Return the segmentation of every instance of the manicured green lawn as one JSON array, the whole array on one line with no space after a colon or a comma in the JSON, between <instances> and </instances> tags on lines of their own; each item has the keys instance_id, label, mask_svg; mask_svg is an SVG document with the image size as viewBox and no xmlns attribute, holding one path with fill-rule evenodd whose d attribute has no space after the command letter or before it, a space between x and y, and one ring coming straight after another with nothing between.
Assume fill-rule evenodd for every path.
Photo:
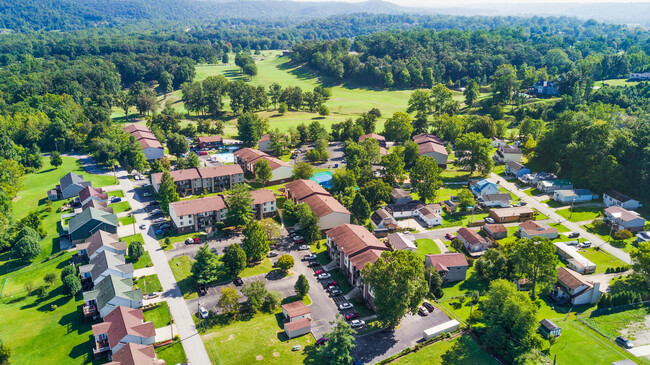
<instances>
[{"instance_id":1,"label":"manicured green lawn","mask_svg":"<svg viewBox=\"0 0 650 365\"><path fill-rule=\"evenodd\" d=\"M199 238L202 242L205 241L206 236L199 233L193 232L195 233L190 233L179 235L174 235L167 237L170 239L170 243L172 244L184 242L187 238ZM163 241L166 237L161 236L157 238L161 241Z\"/></svg>"},{"instance_id":2,"label":"manicured green lawn","mask_svg":"<svg viewBox=\"0 0 650 365\"><path fill-rule=\"evenodd\" d=\"M571 231L570 230L560 223L549 223L549 227L550 226L557 229L559 233L567 232Z\"/></svg>"},{"instance_id":3,"label":"manicured green lawn","mask_svg":"<svg viewBox=\"0 0 650 365\"><path fill-rule=\"evenodd\" d=\"M191 274L192 261L189 256L181 256L170 260L170 266L176 280L183 295L184 299L193 299L198 297L198 294L195 290L194 281Z\"/></svg>"},{"instance_id":4,"label":"manicured green lawn","mask_svg":"<svg viewBox=\"0 0 650 365\"><path fill-rule=\"evenodd\" d=\"M142 268L149 267L153 266L149 253L145 251L143 255L140 257L138 261L134 262L128 256L126 262L128 263L133 263L134 270L137 270Z\"/></svg>"},{"instance_id":5,"label":"manicured green lawn","mask_svg":"<svg viewBox=\"0 0 650 365\"><path fill-rule=\"evenodd\" d=\"M488 215L488 213L483 213L471 215L459 216L454 217L450 215L443 211L441 215L443 219L442 227L465 227L471 222L481 221L485 219Z\"/></svg>"},{"instance_id":6,"label":"manicured green lawn","mask_svg":"<svg viewBox=\"0 0 650 365\"><path fill-rule=\"evenodd\" d=\"M442 188L440 188L437 192L436 201L441 202L447 200L448 200L453 196L457 196L459 192L466 189L466 185L461 185L455 184L457 185L446 185ZM417 196L417 194L413 192L412 196L413 195Z\"/></svg>"},{"instance_id":7,"label":"manicured green lawn","mask_svg":"<svg viewBox=\"0 0 650 365\"><path fill-rule=\"evenodd\" d=\"M640 81L629 81L626 79L607 79L609 80L597 81L593 84L596 86L602 86L606 84L610 86L633 86L637 85Z\"/></svg>"},{"instance_id":8,"label":"manicured green lawn","mask_svg":"<svg viewBox=\"0 0 650 365\"><path fill-rule=\"evenodd\" d=\"M434 343L423 348L416 352L411 353L390 363L393 364L412 365L419 364L433 364L456 365L499 364L487 352L483 351L475 341L470 336L462 336Z\"/></svg>"},{"instance_id":9,"label":"manicured green lawn","mask_svg":"<svg viewBox=\"0 0 650 365\"><path fill-rule=\"evenodd\" d=\"M52 272L57 272L67 265L73 253L71 252L63 252L56 257L43 263L37 264L0 276L0 287L1 297L24 295L26 293L25 284L30 282L34 289L45 284L43 279L46 274ZM60 285L60 280L58 274L54 285ZM6 272L4 269L2 272Z\"/></svg>"},{"instance_id":10,"label":"manicured green lawn","mask_svg":"<svg viewBox=\"0 0 650 365\"><path fill-rule=\"evenodd\" d=\"M181 342L179 341L174 341L172 344L160 347L155 349L158 358L164 360L169 365L177 364L186 362L187 358Z\"/></svg>"},{"instance_id":11,"label":"manicured green lawn","mask_svg":"<svg viewBox=\"0 0 650 365\"><path fill-rule=\"evenodd\" d=\"M253 266L249 266L241 272L239 276L243 278L243 277L256 276L254 275L264 274L269 272L273 270L272 263L269 258L264 258L261 262ZM219 262L223 257L223 255L219 256ZM229 276L226 280L232 279Z\"/></svg>"},{"instance_id":12,"label":"manicured green lawn","mask_svg":"<svg viewBox=\"0 0 650 365\"><path fill-rule=\"evenodd\" d=\"M594 247L586 249L580 250L580 253L586 258L592 262L597 265L596 273L605 273L608 268L616 268L624 266L628 266L624 262L603 250L597 250Z\"/></svg>"},{"instance_id":13,"label":"manicured green lawn","mask_svg":"<svg viewBox=\"0 0 650 365\"><path fill-rule=\"evenodd\" d=\"M123 198L124 196L124 192L121 190L116 190L108 192L107 191L107 195L110 197L114 197L112 196Z\"/></svg>"},{"instance_id":14,"label":"manicured green lawn","mask_svg":"<svg viewBox=\"0 0 650 365\"><path fill-rule=\"evenodd\" d=\"M581 207L574 207L571 215L571 208L558 210L555 212L566 219L569 219L571 222L579 222L591 220L595 219L601 216L603 211L602 207L594 206L585 206ZM570 220L569 216L571 216Z\"/></svg>"},{"instance_id":15,"label":"manicured green lawn","mask_svg":"<svg viewBox=\"0 0 650 365\"><path fill-rule=\"evenodd\" d=\"M143 293L162 292L162 287L158 278L156 274L147 276L134 279L134 285L141 289L142 289Z\"/></svg>"},{"instance_id":16,"label":"manicured green lawn","mask_svg":"<svg viewBox=\"0 0 650 365\"><path fill-rule=\"evenodd\" d=\"M134 219L132 215L129 215L124 217L118 218L118 221L122 227L123 226L130 225L134 223Z\"/></svg>"},{"instance_id":17,"label":"manicured green lawn","mask_svg":"<svg viewBox=\"0 0 650 365\"><path fill-rule=\"evenodd\" d=\"M128 201L121 201L121 202L110 204L109 207L113 208L114 213L116 214L124 212L129 211L132 209Z\"/></svg>"},{"instance_id":18,"label":"manicured green lawn","mask_svg":"<svg viewBox=\"0 0 650 365\"><path fill-rule=\"evenodd\" d=\"M170 315L169 308L167 302L163 301L157 304L152 309L144 310L144 317L145 321L150 321L154 323L155 328L159 328L167 326L170 324Z\"/></svg>"},{"instance_id":19,"label":"manicured green lawn","mask_svg":"<svg viewBox=\"0 0 650 365\"><path fill-rule=\"evenodd\" d=\"M593 224L588 224L581 226L590 233L591 233L599 237L613 246L619 248L628 253L637 247L636 238L637 237L633 237L626 240L617 240L613 237L610 236L610 229L607 227L600 228L596 228Z\"/></svg>"},{"instance_id":20,"label":"manicured green lawn","mask_svg":"<svg viewBox=\"0 0 650 365\"><path fill-rule=\"evenodd\" d=\"M136 233L136 234L128 236L122 237L120 237L120 240L127 243L127 247L128 245L128 244L134 241L138 241L142 243L144 243L144 241L141 233Z\"/></svg>"},{"instance_id":21,"label":"manicured green lawn","mask_svg":"<svg viewBox=\"0 0 650 365\"><path fill-rule=\"evenodd\" d=\"M414 242L417 247L417 251L416 252L419 257L424 260L425 255L433 254L437 254L441 253L440 249L436 243L431 239L425 238L423 239L418 239Z\"/></svg>"}]
</instances>

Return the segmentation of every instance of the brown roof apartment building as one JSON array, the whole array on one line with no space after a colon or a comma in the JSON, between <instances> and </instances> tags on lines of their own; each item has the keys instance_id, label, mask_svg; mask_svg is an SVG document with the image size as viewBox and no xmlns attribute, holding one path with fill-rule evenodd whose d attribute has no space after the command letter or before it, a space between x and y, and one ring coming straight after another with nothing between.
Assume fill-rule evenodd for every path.
<instances>
[{"instance_id":1,"label":"brown roof apartment building","mask_svg":"<svg viewBox=\"0 0 650 365\"><path fill-rule=\"evenodd\" d=\"M230 189L236 184L244 182L244 172L239 165L221 165L221 166L175 170L169 172L175 183L177 192L180 196L197 195L204 193L215 193ZM155 192L158 192L163 173L155 173L151 175L151 183Z\"/></svg>"},{"instance_id":2,"label":"brown roof apartment building","mask_svg":"<svg viewBox=\"0 0 650 365\"><path fill-rule=\"evenodd\" d=\"M271 185L291 181L293 177L293 166L275 157L271 156L264 152L259 150L248 148L243 148L233 153L236 163L239 164L244 171L253 175L255 174L254 167L256 162L260 160L266 160L270 165L272 172L271 180L266 185Z\"/></svg>"},{"instance_id":3,"label":"brown roof apartment building","mask_svg":"<svg viewBox=\"0 0 650 365\"><path fill-rule=\"evenodd\" d=\"M94 338L94 343L93 352L96 357L107 354L110 351L113 355L128 343L133 343L143 345L152 345L155 341L155 330L153 322L145 322L142 309L134 309L123 306L119 306L104 318L104 322L93 325L92 330Z\"/></svg>"},{"instance_id":4,"label":"brown roof apartment building","mask_svg":"<svg viewBox=\"0 0 650 365\"><path fill-rule=\"evenodd\" d=\"M178 233L196 232L205 230L209 232L215 229L217 223L225 220L227 209L226 203L222 195L218 195L176 202L169 204L169 214L174 227Z\"/></svg>"},{"instance_id":5,"label":"brown roof apartment building","mask_svg":"<svg viewBox=\"0 0 650 365\"><path fill-rule=\"evenodd\" d=\"M285 186L285 193L288 199L292 200L296 203L305 203L314 211L319 218L319 228L322 230L328 230L346 223L350 223L350 213L339 201L334 198L323 188L316 182L309 180L297 180L290 183Z\"/></svg>"},{"instance_id":6,"label":"brown roof apartment building","mask_svg":"<svg viewBox=\"0 0 650 365\"><path fill-rule=\"evenodd\" d=\"M418 146L419 156L427 156L435 159L439 166L446 169L449 154L446 149L442 140L436 136L431 134L425 133L424 133L413 136L414 141Z\"/></svg>"}]
</instances>

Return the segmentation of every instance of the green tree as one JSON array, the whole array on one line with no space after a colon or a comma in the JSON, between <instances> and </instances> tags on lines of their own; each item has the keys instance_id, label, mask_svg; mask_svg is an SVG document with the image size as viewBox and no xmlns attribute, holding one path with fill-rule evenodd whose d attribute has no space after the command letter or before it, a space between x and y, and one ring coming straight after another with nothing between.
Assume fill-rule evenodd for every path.
<instances>
[{"instance_id":1,"label":"green tree","mask_svg":"<svg viewBox=\"0 0 650 365\"><path fill-rule=\"evenodd\" d=\"M493 168L493 161L491 157L492 146L489 140L479 133L471 132L462 135L456 142L456 155L458 159L457 164L461 166L469 168L472 173L478 169L480 171L484 174L487 174Z\"/></svg>"},{"instance_id":2,"label":"green tree","mask_svg":"<svg viewBox=\"0 0 650 365\"><path fill-rule=\"evenodd\" d=\"M301 299L305 297L308 293L310 289L310 286L308 281L305 276L305 275L301 274L294 285L294 288L297 294Z\"/></svg>"},{"instance_id":3,"label":"green tree","mask_svg":"<svg viewBox=\"0 0 650 365\"><path fill-rule=\"evenodd\" d=\"M383 181L379 179L374 179L367 182L359 189L359 193L362 194L371 206L371 207L375 209L381 205L390 201L390 195L392 191L392 187Z\"/></svg>"},{"instance_id":4,"label":"green tree","mask_svg":"<svg viewBox=\"0 0 650 365\"><path fill-rule=\"evenodd\" d=\"M455 252L462 252L463 248L463 244L461 240L457 238L455 238L451 240L450 245Z\"/></svg>"},{"instance_id":5,"label":"green tree","mask_svg":"<svg viewBox=\"0 0 650 365\"><path fill-rule=\"evenodd\" d=\"M316 241L321 238L320 229L318 225L319 220L318 216L314 213L308 205L304 203L301 203L296 206L296 217L298 220L299 224L303 227L301 231L302 235L306 241L310 243Z\"/></svg>"},{"instance_id":6,"label":"green tree","mask_svg":"<svg viewBox=\"0 0 650 365\"><path fill-rule=\"evenodd\" d=\"M222 259L223 264L228 273L232 276L236 276L240 273L245 269L247 264L246 259L246 254L239 244L234 243L228 246L225 251L224 255Z\"/></svg>"},{"instance_id":7,"label":"green tree","mask_svg":"<svg viewBox=\"0 0 650 365\"><path fill-rule=\"evenodd\" d=\"M278 83L272 83L269 87L269 95L271 103L277 108L280 97L281 96L282 88Z\"/></svg>"},{"instance_id":8,"label":"green tree","mask_svg":"<svg viewBox=\"0 0 650 365\"><path fill-rule=\"evenodd\" d=\"M310 164L304 162L300 162L294 167L293 174L293 178L297 180L298 179L309 179L313 174L314 169L313 168Z\"/></svg>"},{"instance_id":9,"label":"green tree","mask_svg":"<svg viewBox=\"0 0 650 365\"><path fill-rule=\"evenodd\" d=\"M420 156L416 161L415 166L410 170L410 175L413 191L417 192L420 198L424 201L434 201L438 189L442 186L442 182L440 178L441 169L433 158L426 156Z\"/></svg>"},{"instance_id":10,"label":"green tree","mask_svg":"<svg viewBox=\"0 0 650 365\"><path fill-rule=\"evenodd\" d=\"M476 81L472 80L470 80L464 92L465 99L465 103L467 106L471 108L474 104L475 101L478 100L479 94L479 86Z\"/></svg>"},{"instance_id":11,"label":"green tree","mask_svg":"<svg viewBox=\"0 0 650 365\"><path fill-rule=\"evenodd\" d=\"M427 283L424 278L424 268L421 260L415 252L402 250L396 251L384 251L376 262L367 264L362 271L364 282L369 284L370 288L374 294L374 302L380 322L384 325L394 328L398 325L405 314L410 313L415 314L427 291Z\"/></svg>"},{"instance_id":12,"label":"green tree","mask_svg":"<svg viewBox=\"0 0 650 365\"><path fill-rule=\"evenodd\" d=\"M165 71L163 71L160 75L158 82L162 93L166 95L172 92L173 90L173 77L169 72Z\"/></svg>"},{"instance_id":13,"label":"green tree","mask_svg":"<svg viewBox=\"0 0 650 365\"><path fill-rule=\"evenodd\" d=\"M176 133L172 133L168 135L167 142L167 146L170 153L178 158L182 155L188 152L189 148L189 144L186 137Z\"/></svg>"},{"instance_id":14,"label":"green tree","mask_svg":"<svg viewBox=\"0 0 650 365\"><path fill-rule=\"evenodd\" d=\"M221 309L222 313L226 314L231 318L237 316L240 308L240 304L239 301L240 299L236 289L231 287L221 287L221 295L217 303L217 307Z\"/></svg>"},{"instance_id":15,"label":"green tree","mask_svg":"<svg viewBox=\"0 0 650 365\"><path fill-rule=\"evenodd\" d=\"M322 104L319 108L319 115L323 116L327 116L331 113L330 112L326 105Z\"/></svg>"},{"instance_id":16,"label":"green tree","mask_svg":"<svg viewBox=\"0 0 650 365\"><path fill-rule=\"evenodd\" d=\"M268 119L262 119L258 114L252 113L244 113L239 117L237 122L238 134L238 139L242 141L245 146L250 147L255 146L259 140L268 130Z\"/></svg>"},{"instance_id":17,"label":"green tree","mask_svg":"<svg viewBox=\"0 0 650 365\"><path fill-rule=\"evenodd\" d=\"M512 267L511 263L506 256L499 249L489 249L477 260L475 262L473 267L480 278L487 282L491 282L498 279L504 279L509 280L512 275Z\"/></svg>"},{"instance_id":18,"label":"green tree","mask_svg":"<svg viewBox=\"0 0 650 365\"><path fill-rule=\"evenodd\" d=\"M252 80L253 77L257 75L258 71L257 67L255 63L246 63L242 68L243 73L246 75Z\"/></svg>"},{"instance_id":19,"label":"green tree","mask_svg":"<svg viewBox=\"0 0 650 365\"><path fill-rule=\"evenodd\" d=\"M632 267L635 273L643 275L646 278L650 277L650 242L639 242L637 248L632 250L630 255L632 262Z\"/></svg>"},{"instance_id":20,"label":"green tree","mask_svg":"<svg viewBox=\"0 0 650 365\"><path fill-rule=\"evenodd\" d=\"M531 239L518 239L512 253L512 260L517 272L530 280L533 286L531 297L535 299L536 288L537 284L544 286L549 286L556 282L557 278L557 270L558 260L555 247L549 239L538 237Z\"/></svg>"},{"instance_id":21,"label":"green tree","mask_svg":"<svg viewBox=\"0 0 650 365\"><path fill-rule=\"evenodd\" d=\"M285 254L280 257L277 262L277 266L283 271L286 272L291 268L294 266L295 262L292 256L287 254Z\"/></svg>"},{"instance_id":22,"label":"green tree","mask_svg":"<svg viewBox=\"0 0 650 365\"><path fill-rule=\"evenodd\" d=\"M244 285L241 290L242 294L246 296L248 305L250 309L254 312L258 311L262 308L265 299L268 293L264 282L260 281L255 281Z\"/></svg>"},{"instance_id":23,"label":"green tree","mask_svg":"<svg viewBox=\"0 0 650 365\"><path fill-rule=\"evenodd\" d=\"M403 156L403 147L397 147L390 153L382 157L381 161L382 171L383 178L386 183L392 186L396 184L400 184L404 182L405 178L405 169L404 171L405 164Z\"/></svg>"},{"instance_id":24,"label":"green tree","mask_svg":"<svg viewBox=\"0 0 650 365\"><path fill-rule=\"evenodd\" d=\"M351 209L351 212L356 221L361 225L365 225L371 213L370 206L365 198L362 194L359 193L355 195Z\"/></svg>"},{"instance_id":25,"label":"green tree","mask_svg":"<svg viewBox=\"0 0 650 365\"><path fill-rule=\"evenodd\" d=\"M458 207L459 205L461 211L466 211L470 206L474 206L475 204L475 200L473 195L470 190L466 189L462 189L458 194L459 201L458 202Z\"/></svg>"},{"instance_id":26,"label":"green tree","mask_svg":"<svg viewBox=\"0 0 650 365\"><path fill-rule=\"evenodd\" d=\"M256 181L264 186L272 177L273 172L268 161L264 159L258 159L254 165L254 169Z\"/></svg>"},{"instance_id":27,"label":"green tree","mask_svg":"<svg viewBox=\"0 0 650 365\"><path fill-rule=\"evenodd\" d=\"M40 242L41 238L37 232L29 226L25 226L20 231L17 236L17 240L13 247L15 257L20 260L26 261L30 261L34 259L40 255L42 251L42 247L40 246Z\"/></svg>"},{"instance_id":28,"label":"green tree","mask_svg":"<svg viewBox=\"0 0 650 365\"><path fill-rule=\"evenodd\" d=\"M44 277L44 281L49 285L52 285L56 280L56 274L53 272L49 272L51 273L47 273Z\"/></svg>"},{"instance_id":29,"label":"green tree","mask_svg":"<svg viewBox=\"0 0 650 365\"><path fill-rule=\"evenodd\" d=\"M131 242L128 247L128 254L129 258L135 262L136 262L143 256L144 252L144 248L141 242L136 240Z\"/></svg>"},{"instance_id":30,"label":"green tree","mask_svg":"<svg viewBox=\"0 0 650 365\"><path fill-rule=\"evenodd\" d=\"M235 184L234 187L226 192L226 201L228 208L226 216L226 223L230 226L242 226L247 224L252 218L253 213L251 208L253 201L251 194L248 188L245 184Z\"/></svg>"},{"instance_id":31,"label":"green tree","mask_svg":"<svg viewBox=\"0 0 650 365\"><path fill-rule=\"evenodd\" d=\"M267 238L269 242L277 240L281 238L282 233L281 228L276 221L272 218L263 218L260 222Z\"/></svg>"},{"instance_id":32,"label":"green tree","mask_svg":"<svg viewBox=\"0 0 650 365\"><path fill-rule=\"evenodd\" d=\"M458 103L453 100L453 95L452 91L448 89L445 85L441 84L437 84L432 87L430 94L431 98L430 102L432 111L438 116L445 113L451 115L455 114L455 113L458 108Z\"/></svg>"},{"instance_id":33,"label":"green tree","mask_svg":"<svg viewBox=\"0 0 650 365\"><path fill-rule=\"evenodd\" d=\"M411 123L411 119L409 115L403 112L395 112L393 116L386 121L384 126L386 138L397 143L403 143L410 138L413 131L413 127Z\"/></svg>"},{"instance_id":34,"label":"green tree","mask_svg":"<svg viewBox=\"0 0 650 365\"><path fill-rule=\"evenodd\" d=\"M169 204L181 200L176 190L176 186L173 178L168 171L164 171L162 176L160 185L159 190L157 196L160 206L161 210L167 215L169 214Z\"/></svg>"},{"instance_id":35,"label":"green tree","mask_svg":"<svg viewBox=\"0 0 650 365\"><path fill-rule=\"evenodd\" d=\"M526 294L518 291L513 283L502 279L498 279L492 282L486 296L482 301L482 309L483 313L482 324L479 335L483 343L495 354L508 363L522 363L526 355L532 350L541 346L541 338L536 332L538 327L537 316L537 308Z\"/></svg>"},{"instance_id":36,"label":"green tree","mask_svg":"<svg viewBox=\"0 0 650 365\"><path fill-rule=\"evenodd\" d=\"M437 298L441 298L443 296L442 285L443 282L439 272L434 266L429 266L424 269L424 280L427 282L428 292L432 294Z\"/></svg>"},{"instance_id":37,"label":"green tree","mask_svg":"<svg viewBox=\"0 0 650 365\"><path fill-rule=\"evenodd\" d=\"M288 108L286 103L283 102L279 104L278 111L279 114L283 115L287 112Z\"/></svg>"},{"instance_id":38,"label":"green tree","mask_svg":"<svg viewBox=\"0 0 650 365\"><path fill-rule=\"evenodd\" d=\"M517 77L515 68L509 64L503 64L498 67L492 78L492 82L493 98L496 103L506 103L512 100L513 93L517 90L519 83Z\"/></svg>"},{"instance_id":39,"label":"green tree","mask_svg":"<svg viewBox=\"0 0 650 365\"><path fill-rule=\"evenodd\" d=\"M63 164L63 162L59 152L55 151L51 153L50 158L50 164L55 168L57 168Z\"/></svg>"},{"instance_id":40,"label":"green tree","mask_svg":"<svg viewBox=\"0 0 650 365\"><path fill-rule=\"evenodd\" d=\"M11 350L8 346L4 345L3 341L0 338L0 365L8 365L10 364Z\"/></svg>"},{"instance_id":41,"label":"green tree","mask_svg":"<svg viewBox=\"0 0 650 365\"><path fill-rule=\"evenodd\" d=\"M200 167L200 161L197 154L195 152L191 151L187 154L187 156L186 160L189 167L192 168L196 168Z\"/></svg>"},{"instance_id":42,"label":"green tree","mask_svg":"<svg viewBox=\"0 0 650 365\"><path fill-rule=\"evenodd\" d=\"M75 275L77 274L77 270L75 266L71 265L66 265L62 270L60 276L61 280L63 280L63 278L69 275Z\"/></svg>"},{"instance_id":43,"label":"green tree","mask_svg":"<svg viewBox=\"0 0 650 365\"><path fill-rule=\"evenodd\" d=\"M195 261L192 265L191 272L197 285L206 285L215 281L219 274L219 262L217 257L210 249L207 243L198 250L198 251L195 257Z\"/></svg>"},{"instance_id":44,"label":"green tree","mask_svg":"<svg viewBox=\"0 0 650 365\"><path fill-rule=\"evenodd\" d=\"M270 246L263 228L259 221L251 220L244 231L245 238L243 241L244 250L248 259L252 261L259 261L266 256L270 249Z\"/></svg>"},{"instance_id":45,"label":"green tree","mask_svg":"<svg viewBox=\"0 0 650 365\"><path fill-rule=\"evenodd\" d=\"M123 110L125 114L125 118L128 123L128 119L129 121L128 114L129 108L134 105L134 98L129 92L121 90L116 93L114 99L116 107L117 106Z\"/></svg>"},{"instance_id":46,"label":"green tree","mask_svg":"<svg viewBox=\"0 0 650 365\"><path fill-rule=\"evenodd\" d=\"M283 298L281 293L277 292L271 292L268 292L264 298L263 305L262 303L262 308L264 311L269 313L276 309L280 304Z\"/></svg>"},{"instance_id":47,"label":"green tree","mask_svg":"<svg viewBox=\"0 0 650 365\"><path fill-rule=\"evenodd\" d=\"M337 315L336 321L332 322L333 326L332 329L323 335L329 339L324 345L319 348L319 352L328 362L331 365L349 364L353 362L352 352L355 347L355 331L345 320L341 315Z\"/></svg>"},{"instance_id":48,"label":"green tree","mask_svg":"<svg viewBox=\"0 0 650 365\"><path fill-rule=\"evenodd\" d=\"M404 143L404 150L403 157L405 165L405 170L410 170L415 164L419 156L419 152L418 145L414 141L410 140Z\"/></svg>"},{"instance_id":49,"label":"green tree","mask_svg":"<svg viewBox=\"0 0 650 365\"><path fill-rule=\"evenodd\" d=\"M78 275L76 273L65 276L62 280L63 291L70 296L74 297L78 293L80 292L82 288L81 281Z\"/></svg>"}]
</instances>

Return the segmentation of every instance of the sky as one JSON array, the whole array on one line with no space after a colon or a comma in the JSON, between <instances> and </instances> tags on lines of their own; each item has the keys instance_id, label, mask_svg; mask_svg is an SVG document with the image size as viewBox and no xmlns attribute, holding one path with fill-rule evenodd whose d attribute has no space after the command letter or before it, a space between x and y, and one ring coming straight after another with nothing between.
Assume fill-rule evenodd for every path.
<instances>
[{"instance_id":1,"label":"sky","mask_svg":"<svg viewBox=\"0 0 650 365\"><path fill-rule=\"evenodd\" d=\"M490 0L486 1L474 0L383 0L403 6L428 7L454 7L460 5L480 4L499 3L513 3L517 4L526 3L617 3L644 2L648 2L648 0L567 0ZM334 1L356 2L365 1L363 0L336 0ZM296 1L306 1L310 2L319 1L333 1L331 0L293 0Z\"/></svg>"}]
</instances>

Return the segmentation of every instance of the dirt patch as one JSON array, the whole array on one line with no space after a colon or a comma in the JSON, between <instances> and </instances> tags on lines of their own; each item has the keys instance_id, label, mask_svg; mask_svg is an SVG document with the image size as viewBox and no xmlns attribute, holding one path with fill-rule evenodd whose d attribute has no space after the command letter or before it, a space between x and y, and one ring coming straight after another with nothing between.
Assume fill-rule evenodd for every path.
<instances>
[{"instance_id":1,"label":"dirt patch","mask_svg":"<svg viewBox=\"0 0 650 365\"><path fill-rule=\"evenodd\" d=\"M23 198L21 196L17 196L13 198L12 201L12 202L16 203L14 202L17 202Z\"/></svg>"},{"instance_id":2,"label":"dirt patch","mask_svg":"<svg viewBox=\"0 0 650 365\"><path fill-rule=\"evenodd\" d=\"M261 361L263 360L263 356L261 355L257 355L256 358L257 361Z\"/></svg>"},{"instance_id":3,"label":"dirt patch","mask_svg":"<svg viewBox=\"0 0 650 365\"><path fill-rule=\"evenodd\" d=\"M279 357L280 355L281 354L277 352L273 352L273 356L275 357Z\"/></svg>"},{"instance_id":4,"label":"dirt patch","mask_svg":"<svg viewBox=\"0 0 650 365\"><path fill-rule=\"evenodd\" d=\"M647 330L650 328L650 316L646 316L644 321L631 323L625 328L620 331L622 335L629 338L630 340L634 342L635 346L647 345L650 344L650 331Z\"/></svg>"}]
</instances>

